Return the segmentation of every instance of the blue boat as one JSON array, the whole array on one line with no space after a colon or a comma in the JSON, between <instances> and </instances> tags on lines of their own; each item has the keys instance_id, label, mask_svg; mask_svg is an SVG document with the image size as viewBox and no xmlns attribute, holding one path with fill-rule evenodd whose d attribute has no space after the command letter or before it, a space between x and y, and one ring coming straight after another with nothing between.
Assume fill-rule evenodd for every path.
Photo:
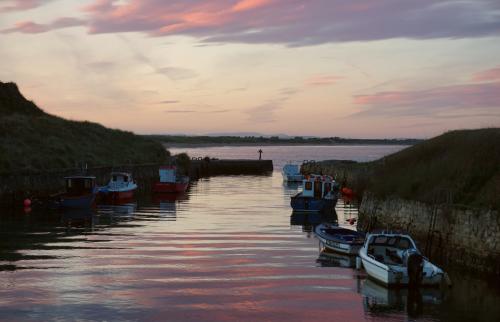
<instances>
[{"instance_id":1,"label":"blue boat","mask_svg":"<svg viewBox=\"0 0 500 322\"><path fill-rule=\"evenodd\" d=\"M311 175L305 178L302 182L302 191L291 197L291 206L294 212L326 212L333 211L338 199L339 185L331 176Z\"/></svg>"},{"instance_id":2,"label":"blue boat","mask_svg":"<svg viewBox=\"0 0 500 322\"><path fill-rule=\"evenodd\" d=\"M59 207L66 208L91 208L94 204L95 199L98 191L98 187L96 186L95 177L93 176L71 176L65 177L66 185L66 191L58 196L58 203Z\"/></svg>"}]
</instances>

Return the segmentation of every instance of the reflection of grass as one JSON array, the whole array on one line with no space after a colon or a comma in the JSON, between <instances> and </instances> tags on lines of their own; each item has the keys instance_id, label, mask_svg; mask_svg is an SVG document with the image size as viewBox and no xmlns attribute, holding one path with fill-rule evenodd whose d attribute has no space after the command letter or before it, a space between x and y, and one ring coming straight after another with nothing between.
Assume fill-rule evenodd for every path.
<instances>
[{"instance_id":1,"label":"reflection of grass","mask_svg":"<svg viewBox=\"0 0 500 322\"><path fill-rule=\"evenodd\" d=\"M430 203L442 203L446 202L464 205L500 209L500 128L487 128L489 129L451 131L408 148L373 162L355 164L350 167L354 170L368 170L359 172L365 175L355 177L354 186L358 189L366 189L383 198L393 195L403 198L417 200ZM322 166L333 172L336 167L334 163L327 164Z\"/></svg>"},{"instance_id":2,"label":"reflection of grass","mask_svg":"<svg viewBox=\"0 0 500 322\"><path fill-rule=\"evenodd\" d=\"M70 121L44 113L31 102L24 99L13 83L8 84L0 83L0 173L19 171L35 171L76 167L76 163L86 163L90 166L136 163L163 162L168 154L161 144L129 132L109 129L95 123Z\"/></svg>"}]
</instances>

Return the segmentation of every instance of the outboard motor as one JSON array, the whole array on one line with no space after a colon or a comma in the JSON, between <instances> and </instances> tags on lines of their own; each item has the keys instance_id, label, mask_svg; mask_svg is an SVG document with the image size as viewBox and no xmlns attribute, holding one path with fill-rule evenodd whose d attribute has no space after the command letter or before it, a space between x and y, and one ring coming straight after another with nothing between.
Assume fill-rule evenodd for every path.
<instances>
[{"instance_id":1,"label":"outboard motor","mask_svg":"<svg viewBox=\"0 0 500 322\"><path fill-rule=\"evenodd\" d=\"M415 249L408 249L404 255L405 262L407 269L409 281L409 288L421 286L423 276L424 257Z\"/></svg>"}]
</instances>

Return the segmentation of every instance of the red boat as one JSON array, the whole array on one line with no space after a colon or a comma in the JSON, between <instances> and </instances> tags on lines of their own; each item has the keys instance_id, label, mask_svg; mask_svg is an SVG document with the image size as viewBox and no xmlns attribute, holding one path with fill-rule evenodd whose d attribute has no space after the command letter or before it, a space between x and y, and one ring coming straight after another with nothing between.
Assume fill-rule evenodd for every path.
<instances>
[{"instance_id":1,"label":"red boat","mask_svg":"<svg viewBox=\"0 0 500 322\"><path fill-rule=\"evenodd\" d=\"M160 181L153 184L152 191L158 193L174 193L185 192L189 184L189 177L185 176L181 176L177 174L177 170L176 166L162 166L159 170Z\"/></svg>"}]
</instances>

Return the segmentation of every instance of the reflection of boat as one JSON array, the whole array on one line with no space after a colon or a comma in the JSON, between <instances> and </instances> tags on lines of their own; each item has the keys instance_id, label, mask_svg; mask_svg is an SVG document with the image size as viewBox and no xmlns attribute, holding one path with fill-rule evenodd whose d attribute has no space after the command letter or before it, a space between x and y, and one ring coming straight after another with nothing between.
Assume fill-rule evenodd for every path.
<instances>
[{"instance_id":1,"label":"reflection of boat","mask_svg":"<svg viewBox=\"0 0 500 322\"><path fill-rule=\"evenodd\" d=\"M189 184L189 176L184 176L178 175L176 166L162 166L159 170L160 181L155 183L152 188L153 192L158 193L174 193L185 192Z\"/></svg>"},{"instance_id":2,"label":"reflection of boat","mask_svg":"<svg viewBox=\"0 0 500 322\"><path fill-rule=\"evenodd\" d=\"M360 249L363 244L364 238L364 234L356 231L327 224L319 224L315 229L315 235L325 247L329 250L351 255L357 255Z\"/></svg>"},{"instance_id":3,"label":"reflection of boat","mask_svg":"<svg viewBox=\"0 0 500 322\"><path fill-rule=\"evenodd\" d=\"M321 223L325 222L333 224L337 224L337 216L334 210L333 212L327 214L315 213L293 212L290 218L290 225L301 225L303 226L307 225L311 226L315 226Z\"/></svg>"},{"instance_id":4,"label":"reflection of boat","mask_svg":"<svg viewBox=\"0 0 500 322\"><path fill-rule=\"evenodd\" d=\"M56 200L56 205L65 208L90 208L93 206L98 189L95 183L95 177L91 176L71 176L65 177L66 185L66 191L63 193L55 196Z\"/></svg>"},{"instance_id":5,"label":"reflection of boat","mask_svg":"<svg viewBox=\"0 0 500 322\"><path fill-rule=\"evenodd\" d=\"M131 215L135 213L137 209L137 203L133 203L129 202L128 203L124 203L108 205L99 205L98 208L99 213L113 215L113 214L120 215Z\"/></svg>"},{"instance_id":6,"label":"reflection of boat","mask_svg":"<svg viewBox=\"0 0 500 322\"><path fill-rule=\"evenodd\" d=\"M386 285L439 285L445 280L445 273L439 268L431 263L420 254L413 240L409 235L386 233L369 234L363 246L359 252L364 268L370 277Z\"/></svg>"},{"instance_id":7,"label":"reflection of boat","mask_svg":"<svg viewBox=\"0 0 500 322\"><path fill-rule=\"evenodd\" d=\"M163 202L168 202L173 203L177 201L181 201L189 199L188 198L188 194L184 192L179 192L181 193L157 193L153 194L152 198L152 202L155 204L159 204Z\"/></svg>"},{"instance_id":8,"label":"reflection of boat","mask_svg":"<svg viewBox=\"0 0 500 322\"><path fill-rule=\"evenodd\" d=\"M94 225L96 220L95 213L89 208L86 209L82 208L68 208L63 210L61 217L61 220L64 225L71 227L88 227Z\"/></svg>"},{"instance_id":9,"label":"reflection of boat","mask_svg":"<svg viewBox=\"0 0 500 322\"><path fill-rule=\"evenodd\" d=\"M338 253L336 252L329 252L325 250L320 252L317 262L322 266L327 267L337 267L352 268L356 266L356 257Z\"/></svg>"},{"instance_id":10,"label":"reflection of boat","mask_svg":"<svg viewBox=\"0 0 500 322\"><path fill-rule=\"evenodd\" d=\"M309 212L325 212L333 210L337 202L339 185L330 176L310 175L305 178L302 182L302 191L291 197L291 205L294 211Z\"/></svg>"},{"instance_id":11,"label":"reflection of boat","mask_svg":"<svg viewBox=\"0 0 500 322\"><path fill-rule=\"evenodd\" d=\"M285 165L282 169L282 174L284 181L289 182L301 182L304 178L304 176L300 173L300 169L299 165L289 163Z\"/></svg>"},{"instance_id":12,"label":"reflection of boat","mask_svg":"<svg viewBox=\"0 0 500 322\"><path fill-rule=\"evenodd\" d=\"M99 188L99 195L103 197L105 203L116 200L125 199L129 199L133 198L134 192L137 188L137 185L132 178L131 173L119 172L112 172L111 177L109 183L105 186Z\"/></svg>"},{"instance_id":13,"label":"reflection of boat","mask_svg":"<svg viewBox=\"0 0 500 322\"><path fill-rule=\"evenodd\" d=\"M361 292L363 296L364 304L365 309L372 312L379 312L399 310L400 311L407 311L410 315L417 314L422 311L422 305L436 305L441 303L443 299L443 293L440 289L432 288L409 289L407 288L387 288L376 283L370 279L366 279L362 284L361 288Z\"/></svg>"}]
</instances>

